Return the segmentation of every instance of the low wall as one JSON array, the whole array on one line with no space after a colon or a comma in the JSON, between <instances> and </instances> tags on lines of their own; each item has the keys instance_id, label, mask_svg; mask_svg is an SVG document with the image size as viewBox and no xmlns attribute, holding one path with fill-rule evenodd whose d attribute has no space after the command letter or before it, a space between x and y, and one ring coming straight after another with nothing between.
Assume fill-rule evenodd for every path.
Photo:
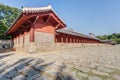
<instances>
[{"instance_id":1,"label":"low wall","mask_svg":"<svg viewBox=\"0 0 120 80\"><path fill-rule=\"evenodd\" d=\"M88 43L41 43L37 44L33 43L28 44L30 45L24 46L18 46L16 47L16 51L26 52L30 53L29 52L35 53L33 52L41 52L54 51L67 49L72 48L84 47L93 46L101 46L106 44L102 44Z\"/></svg>"},{"instance_id":2,"label":"low wall","mask_svg":"<svg viewBox=\"0 0 120 80\"><path fill-rule=\"evenodd\" d=\"M105 44L101 44L89 43L38 43L40 44L35 44L36 49L35 52L42 52L49 51L62 50L72 48L82 47L93 46L101 46Z\"/></svg>"},{"instance_id":3,"label":"low wall","mask_svg":"<svg viewBox=\"0 0 120 80\"><path fill-rule=\"evenodd\" d=\"M0 51L6 49L8 49L13 47L13 41L11 40L6 40L0 39Z\"/></svg>"}]
</instances>

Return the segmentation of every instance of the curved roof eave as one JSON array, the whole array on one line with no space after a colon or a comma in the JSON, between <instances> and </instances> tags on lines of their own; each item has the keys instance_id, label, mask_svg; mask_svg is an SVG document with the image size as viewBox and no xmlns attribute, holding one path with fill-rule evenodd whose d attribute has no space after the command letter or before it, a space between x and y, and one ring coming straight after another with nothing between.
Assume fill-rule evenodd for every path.
<instances>
[{"instance_id":1,"label":"curved roof eave","mask_svg":"<svg viewBox=\"0 0 120 80\"><path fill-rule=\"evenodd\" d=\"M53 12L57 17L64 25L66 28L66 26L65 22L61 19L53 9L51 5L47 5L49 6L41 7L35 7L37 8L29 7L25 7L23 8L21 14L20 12L20 16L19 14L18 16L15 20L10 26L6 32L5 31L5 35L8 35L10 30L15 24L22 16L24 13L34 13L38 12L49 11L49 10L53 11Z\"/></svg>"}]
</instances>

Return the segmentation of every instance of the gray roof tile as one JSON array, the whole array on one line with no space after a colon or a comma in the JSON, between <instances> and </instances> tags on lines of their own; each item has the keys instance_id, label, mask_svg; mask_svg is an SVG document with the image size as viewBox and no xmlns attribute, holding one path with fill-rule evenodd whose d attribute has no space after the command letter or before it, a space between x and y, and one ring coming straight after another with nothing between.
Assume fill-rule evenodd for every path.
<instances>
[{"instance_id":1,"label":"gray roof tile","mask_svg":"<svg viewBox=\"0 0 120 80\"><path fill-rule=\"evenodd\" d=\"M85 34L80 33L76 31L65 28L61 28L63 29L59 29L55 31L58 32L68 34L78 36L91 39L100 40L95 37L90 36Z\"/></svg>"}]
</instances>

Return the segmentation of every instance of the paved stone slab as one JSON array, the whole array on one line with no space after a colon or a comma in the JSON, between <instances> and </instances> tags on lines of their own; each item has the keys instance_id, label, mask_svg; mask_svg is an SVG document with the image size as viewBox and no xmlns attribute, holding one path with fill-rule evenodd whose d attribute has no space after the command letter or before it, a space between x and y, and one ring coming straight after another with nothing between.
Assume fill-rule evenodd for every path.
<instances>
[{"instance_id":1,"label":"paved stone slab","mask_svg":"<svg viewBox=\"0 0 120 80\"><path fill-rule=\"evenodd\" d=\"M45 71L45 73L50 75L54 77L56 76L60 76L60 72L58 70L54 69L50 69L50 70Z\"/></svg>"},{"instance_id":2,"label":"paved stone slab","mask_svg":"<svg viewBox=\"0 0 120 80\"><path fill-rule=\"evenodd\" d=\"M55 65L54 65L47 66L51 69L53 68L56 69L60 69L62 67Z\"/></svg>"},{"instance_id":3,"label":"paved stone slab","mask_svg":"<svg viewBox=\"0 0 120 80\"><path fill-rule=\"evenodd\" d=\"M97 63L90 63L89 67L91 68L95 68L99 66L101 64Z\"/></svg>"},{"instance_id":4,"label":"paved stone slab","mask_svg":"<svg viewBox=\"0 0 120 80\"><path fill-rule=\"evenodd\" d=\"M3 69L0 69L0 73L1 73L6 70Z\"/></svg>"},{"instance_id":5,"label":"paved stone slab","mask_svg":"<svg viewBox=\"0 0 120 80\"><path fill-rule=\"evenodd\" d=\"M87 73L78 72L78 75L85 78L89 76L90 75L85 74Z\"/></svg>"},{"instance_id":6,"label":"paved stone slab","mask_svg":"<svg viewBox=\"0 0 120 80\"><path fill-rule=\"evenodd\" d=\"M0 80L10 80L12 79L6 78L0 78Z\"/></svg>"},{"instance_id":7,"label":"paved stone slab","mask_svg":"<svg viewBox=\"0 0 120 80\"><path fill-rule=\"evenodd\" d=\"M11 79L13 80L26 80L26 77L24 75L20 74L15 77Z\"/></svg>"},{"instance_id":8,"label":"paved stone slab","mask_svg":"<svg viewBox=\"0 0 120 80\"><path fill-rule=\"evenodd\" d=\"M39 77L33 80L55 80L53 78L46 76L42 76L40 77Z\"/></svg>"},{"instance_id":9,"label":"paved stone slab","mask_svg":"<svg viewBox=\"0 0 120 80\"><path fill-rule=\"evenodd\" d=\"M105 72L110 73L114 71L113 69L102 67L104 66L99 66L97 69L97 70Z\"/></svg>"},{"instance_id":10,"label":"paved stone slab","mask_svg":"<svg viewBox=\"0 0 120 80\"><path fill-rule=\"evenodd\" d=\"M25 80L33 80L42 76L39 74L35 74L35 75L27 77L27 79Z\"/></svg>"},{"instance_id":11,"label":"paved stone slab","mask_svg":"<svg viewBox=\"0 0 120 80\"><path fill-rule=\"evenodd\" d=\"M22 69L27 65L25 64L21 64L15 67L17 71L21 70Z\"/></svg>"},{"instance_id":12,"label":"paved stone slab","mask_svg":"<svg viewBox=\"0 0 120 80\"><path fill-rule=\"evenodd\" d=\"M74 67L77 69L83 72L87 72L86 73L90 71L90 69L85 67Z\"/></svg>"},{"instance_id":13,"label":"paved stone slab","mask_svg":"<svg viewBox=\"0 0 120 80\"><path fill-rule=\"evenodd\" d=\"M96 74L105 76L109 76L109 74L101 71L95 70L91 70L92 72Z\"/></svg>"},{"instance_id":14,"label":"paved stone slab","mask_svg":"<svg viewBox=\"0 0 120 80\"><path fill-rule=\"evenodd\" d=\"M19 72L25 74L23 75L31 76L39 73L39 72L30 67L26 66L25 68L19 71Z\"/></svg>"},{"instance_id":15,"label":"paved stone slab","mask_svg":"<svg viewBox=\"0 0 120 80\"><path fill-rule=\"evenodd\" d=\"M47 66L41 66L43 65L39 66L34 66L34 68L38 71L44 71L48 70Z\"/></svg>"},{"instance_id":16,"label":"paved stone slab","mask_svg":"<svg viewBox=\"0 0 120 80\"><path fill-rule=\"evenodd\" d=\"M61 79L64 80L71 80L72 79L71 76L66 75Z\"/></svg>"},{"instance_id":17,"label":"paved stone slab","mask_svg":"<svg viewBox=\"0 0 120 80\"><path fill-rule=\"evenodd\" d=\"M14 69L12 70L11 70L4 75L7 77L13 77L17 75L19 73Z\"/></svg>"},{"instance_id":18,"label":"paved stone slab","mask_svg":"<svg viewBox=\"0 0 120 80\"><path fill-rule=\"evenodd\" d=\"M91 76L87 78L89 79L87 80L103 80L101 78L93 76Z\"/></svg>"},{"instance_id":19,"label":"paved stone slab","mask_svg":"<svg viewBox=\"0 0 120 80\"><path fill-rule=\"evenodd\" d=\"M28 64L32 66L38 64L39 64L43 61L40 59L33 59L33 60L27 63Z\"/></svg>"},{"instance_id":20,"label":"paved stone slab","mask_svg":"<svg viewBox=\"0 0 120 80\"><path fill-rule=\"evenodd\" d=\"M115 80L120 80L120 75L115 75L113 76Z\"/></svg>"}]
</instances>

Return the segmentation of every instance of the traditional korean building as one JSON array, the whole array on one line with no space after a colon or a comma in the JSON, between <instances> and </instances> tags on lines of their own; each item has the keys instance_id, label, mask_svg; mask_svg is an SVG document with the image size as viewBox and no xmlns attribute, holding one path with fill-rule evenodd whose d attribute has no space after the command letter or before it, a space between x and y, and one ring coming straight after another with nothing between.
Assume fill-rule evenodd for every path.
<instances>
[{"instance_id":1,"label":"traditional korean building","mask_svg":"<svg viewBox=\"0 0 120 80\"><path fill-rule=\"evenodd\" d=\"M72 45L71 47L72 47L74 43L74 46L77 44L80 44L79 45L88 43L93 44L97 44L101 41L93 36L86 35L75 31L73 30L67 29L66 26L65 22L60 18L50 5L49 5L45 7L31 8L23 8L21 13L13 23L9 29L7 30L6 35L11 35L14 42L14 49L17 50L28 52L43 51L48 50L52 50L63 47L65 48L64 44L65 45L68 45L65 43L68 43Z\"/></svg>"}]
</instances>

